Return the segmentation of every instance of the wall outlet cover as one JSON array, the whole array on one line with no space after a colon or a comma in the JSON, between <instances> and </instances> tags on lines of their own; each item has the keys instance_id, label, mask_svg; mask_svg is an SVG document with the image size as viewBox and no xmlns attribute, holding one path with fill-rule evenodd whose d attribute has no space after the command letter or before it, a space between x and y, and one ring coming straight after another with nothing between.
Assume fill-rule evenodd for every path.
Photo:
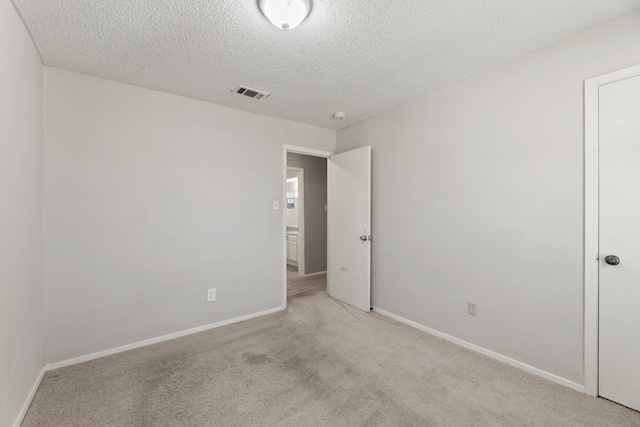
<instances>
[{"instance_id":1,"label":"wall outlet cover","mask_svg":"<svg viewBox=\"0 0 640 427\"><path fill-rule=\"evenodd\" d=\"M468 314L472 316L476 316L477 314L477 307L475 303L468 302Z\"/></svg>"},{"instance_id":2,"label":"wall outlet cover","mask_svg":"<svg viewBox=\"0 0 640 427\"><path fill-rule=\"evenodd\" d=\"M211 302L216 300L216 288L211 288L207 290L207 302Z\"/></svg>"}]
</instances>

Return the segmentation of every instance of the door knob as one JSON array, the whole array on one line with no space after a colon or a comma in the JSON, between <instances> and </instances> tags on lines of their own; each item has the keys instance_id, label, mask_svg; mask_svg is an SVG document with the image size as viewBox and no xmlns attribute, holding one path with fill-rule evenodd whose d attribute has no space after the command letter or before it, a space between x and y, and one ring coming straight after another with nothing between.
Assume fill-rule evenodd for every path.
<instances>
[{"instance_id":1,"label":"door knob","mask_svg":"<svg viewBox=\"0 0 640 427\"><path fill-rule=\"evenodd\" d=\"M620 262L620 258L614 255L609 255L605 257L605 262L610 265L618 265Z\"/></svg>"},{"instance_id":2,"label":"door knob","mask_svg":"<svg viewBox=\"0 0 640 427\"><path fill-rule=\"evenodd\" d=\"M369 240L368 239L368 236L366 235L362 235L361 237L360 235L360 240L365 241Z\"/></svg>"}]
</instances>

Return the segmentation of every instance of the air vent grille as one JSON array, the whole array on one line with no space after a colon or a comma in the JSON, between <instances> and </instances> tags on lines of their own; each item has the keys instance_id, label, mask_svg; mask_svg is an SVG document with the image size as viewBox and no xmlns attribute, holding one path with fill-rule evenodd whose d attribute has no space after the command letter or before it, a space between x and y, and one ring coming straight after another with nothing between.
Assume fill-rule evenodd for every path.
<instances>
[{"instance_id":1,"label":"air vent grille","mask_svg":"<svg viewBox=\"0 0 640 427\"><path fill-rule=\"evenodd\" d=\"M257 101L261 100L269 96L269 93L255 89L240 85L233 92L239 95L250 98Z\"/></svg>"}]
</instances>

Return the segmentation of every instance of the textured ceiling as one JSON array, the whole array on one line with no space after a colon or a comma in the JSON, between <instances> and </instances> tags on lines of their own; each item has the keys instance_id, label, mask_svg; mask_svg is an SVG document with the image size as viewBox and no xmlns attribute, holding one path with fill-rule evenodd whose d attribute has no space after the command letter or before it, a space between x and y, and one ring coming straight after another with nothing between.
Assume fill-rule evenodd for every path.
<instances>
[{"instance_id":1,"label":"textured ceiling","mask_svg":"<svg viewBox=\"0 0 640 427\"><path fill-rule=\"evenodd\" d=\"M406 102L562 39L571 34L640 7L640 0L407 0L396 2L385 0L314 0L311 14L299 27L286 32L272 26L260 12L256 0L14 0L47 65L207 101L244 110L334 129L338 129ZM271 97L259 102L230 93L240 84L271 92ZM345 111L348 117L340 122L330 118L335 111Z\"/></svg>"}]
</instances>

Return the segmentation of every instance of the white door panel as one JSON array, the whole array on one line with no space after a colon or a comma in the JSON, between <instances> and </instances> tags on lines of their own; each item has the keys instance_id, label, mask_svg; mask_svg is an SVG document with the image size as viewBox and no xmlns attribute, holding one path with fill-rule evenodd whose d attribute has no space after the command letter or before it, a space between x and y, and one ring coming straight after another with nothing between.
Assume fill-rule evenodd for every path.
<instances>
[{"instance_id":1,"label":"white door panel","mask_svg":"<svg viewBox=\"0 0 640 427\"><path fill-rule=\"evenodd\" d=\"M601 396L640 411L640 97L640 76L599 87L600 181L599 196L600 200L599 249L600 256L599 277L599 392ZM620 261L619 265L610 265L604 259L610 255L618 256Z\"/></svg>"},{"instance_id":2,"label":"white door panel","mask_svg":"<svg viewBox=\"0 0 640 427\"><path fill-rule=\"evenodd\" d=\"M367 146L330 157L328 161L328 266L327 270L328 292L330 296L369 313L371 307L370 278L371 260L371 147Z\"/></svg>"}]
</instances>

